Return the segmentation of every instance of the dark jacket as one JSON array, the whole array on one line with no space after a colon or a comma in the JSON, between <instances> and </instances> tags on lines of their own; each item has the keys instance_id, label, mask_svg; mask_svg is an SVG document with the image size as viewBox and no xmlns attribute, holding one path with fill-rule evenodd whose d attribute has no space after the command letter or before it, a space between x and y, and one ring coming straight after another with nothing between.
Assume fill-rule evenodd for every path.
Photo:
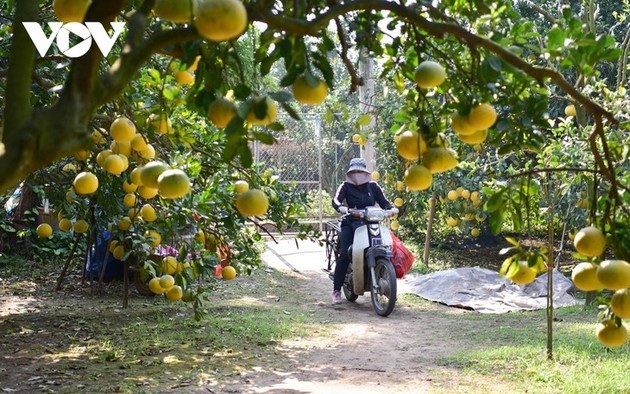
<instances>
[{"instance_id":1,"label":"dark jacket","mask_svg":"<svg viewBox=\"0 0 630 394\"><path fill-rule=\"evenodd\" d=\"M373 181L360 185L355 185L348 182L344 181L338 188L332 200L332 205L337 211L345 199L347 208L361 209L378 204L383 209L391 209L392 205L385 196L382 189L377 183Z\"/></svg>"}]
</instances>

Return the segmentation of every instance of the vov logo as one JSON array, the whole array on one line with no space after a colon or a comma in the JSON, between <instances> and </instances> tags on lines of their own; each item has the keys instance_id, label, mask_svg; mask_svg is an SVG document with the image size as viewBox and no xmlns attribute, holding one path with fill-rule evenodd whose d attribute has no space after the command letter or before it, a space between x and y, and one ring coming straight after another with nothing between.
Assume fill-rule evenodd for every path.
<instances>
[{"instance_id":1,"label":"vov logo","mask_svg":"<svg viewBox=\"0 0 630 394\"><path fill-rule=\"evenodd\" d=\"M82 56L88 52L92 45L93 40L95 42L103 56L107 56L110 52L114 44L125 26L125 22L112 22L111 26L113 30L113 34L109 36L106 30L100 22L86 22L84 23L72 22L65 24L61 22L47 22L51 32L50 36L46 36L41 25L37 22L22 22L23 25L40 55L44 57L47 53L56 38L58 50L66 56L72 58L77 58ZM70 34L77 36L83 40L70 48Z\"/></svg>"}]
</instances>

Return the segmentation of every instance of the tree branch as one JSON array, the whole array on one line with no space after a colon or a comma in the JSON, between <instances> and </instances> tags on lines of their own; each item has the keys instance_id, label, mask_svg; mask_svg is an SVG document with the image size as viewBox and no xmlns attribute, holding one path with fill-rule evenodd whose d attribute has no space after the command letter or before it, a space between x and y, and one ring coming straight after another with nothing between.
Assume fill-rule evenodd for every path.
<instances>
[{"instance_id":1,"label":"tree branch","mask_svg":"<svg viewBox=\"0 0 630 394\"><path fill-rule=\"evenodd\" d=\"M270 27L286 31L294 34L310 36L318 36L320 31L326 28L330 21L344 14L355 11L386 10L391 12L435 37L441 38L448 34L457 38L472 48L483 48L499 56L502 60L533 78L542 86L546 78L550 79L577 102L595 116L599 115L613 123L618 123L611 113L597 103L591 100L574 87L557 71L543 67L533 66L503 47L499 44L470 32L460 25L454 23L432 22L423 17L419 11L393 2L374 0L355 0L332 7L312 20L306 21L271 13L266 10L253 8L251 17L268 24Z\"/></svg>"}]
</instances>

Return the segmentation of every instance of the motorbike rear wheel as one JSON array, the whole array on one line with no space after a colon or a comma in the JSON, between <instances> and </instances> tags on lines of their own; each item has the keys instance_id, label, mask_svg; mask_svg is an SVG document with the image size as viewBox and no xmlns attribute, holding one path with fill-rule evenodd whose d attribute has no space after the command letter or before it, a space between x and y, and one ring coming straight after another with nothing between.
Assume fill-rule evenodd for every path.
<instances>
[{"instance_id":1,"label":"motorbike rear wheel","mask_svg":"<svg viewBox=\"0 0 630 394\"><path fill-rule=\"evenodd\" d=\"M388 316L393 310L395 306L397 289L396 275L395 270L391 262L387 259L383 258L379 258L376 262L374 269L374 273L375 283L371 283L371 299L373 307L376 313L381 316Z\"/></svg>"}]
</instances>

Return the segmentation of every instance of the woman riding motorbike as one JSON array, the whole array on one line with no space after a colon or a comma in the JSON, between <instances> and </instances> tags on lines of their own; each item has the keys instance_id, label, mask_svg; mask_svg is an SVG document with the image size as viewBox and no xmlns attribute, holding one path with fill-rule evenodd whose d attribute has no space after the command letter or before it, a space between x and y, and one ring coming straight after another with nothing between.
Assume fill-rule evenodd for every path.
<instances>
[{"instance_id":1,"label":"woman riding motorbike","mask_svg":"<svg viewBox=\"0 0 630 394\"><path fill-rule=\"evenodd\" d=\"M361 209L378 204L383 209L392 209L392 205L385 196L381 187L371 178L371 174L368 170L365 160L361 158L353 158L346 173L346 179L338 188L332 200L332 206L339 212L344 215L348 212L348 208ZM345 216L341 223L341 231L339 237L339 256L335 267L332 297L332 304L342 303L341 290L350 261L348 254L348 249L353 243L354 232L362 223L359 218Z\"/></svg>"}]
</instances>

